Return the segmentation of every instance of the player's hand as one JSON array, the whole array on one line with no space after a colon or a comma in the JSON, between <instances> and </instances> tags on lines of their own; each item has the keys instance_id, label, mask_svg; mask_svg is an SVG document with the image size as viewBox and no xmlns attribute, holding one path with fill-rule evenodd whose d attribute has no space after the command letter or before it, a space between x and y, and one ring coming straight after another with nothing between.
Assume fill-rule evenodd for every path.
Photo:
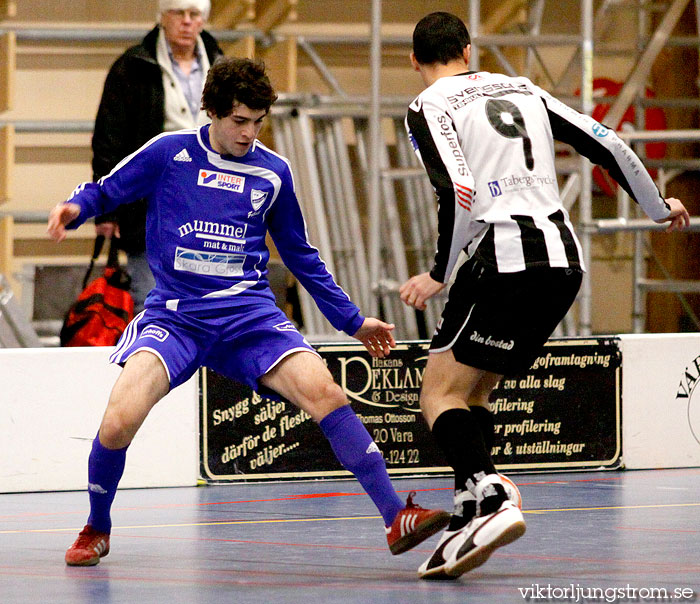
<instances>
[{"instance_id":1,"label":"player's hand","mask_svg":"<svg viewBox=\"0 0 700 604\"><path fill-rule=\"evenodd\" d=\"M54 207L49 214L47 231L49 235L54 241L59 242L63 241L66 236L66 231L65 227L79 217L80 211L80 206L74 203L61 203Z\"/></svg>"},{"instance_id":2,"label":"player's hand","mask_svg":"<svg viewBox=\"0 0 700 604\"><path fill-rule=\"evenodd\" d=\"M394 324L388 324L378 319L371 317L367 317L361 326L353 336L355 338L362 342L372 357L382 358L390 354L390 349L396 346L396 343L392 333L395 326Z\"/></svg>"},{"instance_id":3,"label":"player's hand","mask_svg":"<svg viewBox=\"0 0 700 604\"><path fill-rule=\"evenodd\" d=\"M399 292L402 302L419 310L424 310L426 307L426 301L434 295L440 292L447 285L434 280L427 272L412 277L400 287Z\"/></svg>"},{"instance_id":4,"label":"player's hand","mask_svg":"<svg viewBox=\"0 0 700 604\"><path fill-rule=\"evenodd\" d=\"M120 238L120 232L118 223L114 221L108 221L97 224L96 222L95 226L95 232L97 236L103 236L107 239L116 238Z\"/></svg>"},{"instance_id":5,"label":"player's hand","mask_svg":"<svg viewBox=\"0 0 700 604\"><path fill-rule=\"evenodd\" d=\"M670 206L671 210L670 214L666 218L655 221L658 223L670 222L669 226L666 228L666 232L670 232L678 230L683 230L690 225L690 218L687 210L681 201L675 198L668 198L664 200Z\"/></svg>"}]
</instances>

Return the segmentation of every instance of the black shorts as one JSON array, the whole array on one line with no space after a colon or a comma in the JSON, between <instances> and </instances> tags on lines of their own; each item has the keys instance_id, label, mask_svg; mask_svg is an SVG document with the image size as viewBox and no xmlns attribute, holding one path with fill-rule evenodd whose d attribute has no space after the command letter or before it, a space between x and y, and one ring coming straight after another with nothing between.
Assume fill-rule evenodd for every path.
<instances>
[{"instance_id":1,"label":"black shorts","mask_svg":"<svg viewBox=\"0 0 700 604\"><path fill-rule=\"evenodd\" d=\"M578 269L542 267L514 273L500 273L472 258L460 267L430 346L431 352L441 352L451 349L457 362L495 373L509 375L521 372L529 368L545 343L573 304L582 280L582 272Z\"/></svg>"}]
</instances>

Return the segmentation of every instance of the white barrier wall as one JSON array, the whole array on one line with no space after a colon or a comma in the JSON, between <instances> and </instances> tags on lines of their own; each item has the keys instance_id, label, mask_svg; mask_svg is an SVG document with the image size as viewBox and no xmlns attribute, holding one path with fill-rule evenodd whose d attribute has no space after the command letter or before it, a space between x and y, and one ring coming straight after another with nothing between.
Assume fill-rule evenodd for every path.
<instances>
[{"instance_id":1,"label":"white barrier wall","mask_svg":"<svg viewBox=\"0 0 700 604\"><path fill-rule=\"evenodd\" d=\"M641 334L620 336L622 353L623 371L622 401L623 459L625 467L631 469L644 469L700 466L700 389L695 393L695 385L700 383L700 334Z\"/></svg>"},{"instance_id":2,"label":"white barrier wall","mask_svg":"<svg viewBox=\"0 0 700 604\"><path fill-rule=\"evenodd\" d=\"M120 371L118 367L107 363L112 348L67 348L63 349L0 349L0 492L23 492L85 489L87 484L87 459L112 387ZM126 469L119 487L195 486L199 475L198 412L198 382L196 377L171 392L153 409L128 451Z\"/></svg>"},{"instance_id":3,"label":"white barrier wall","mask_svg":"<svg viewBox=\"0 0 700 604\"><path fill-rule=\"evenodd\" d=\"M76 348L72 349L0 349L0 492L23 492L85 489L87 482L87 458L112 386L120 369L107 363L111 348ZM622 354L622 406L623 464L628 469L700 467L700 389L695 394L695 387L700 381L700 334L620 335ZM196 377L173 391L154 408L129 449L122 488L196 485L199 475L199 382Z\"/></svg>"}]
</instances>

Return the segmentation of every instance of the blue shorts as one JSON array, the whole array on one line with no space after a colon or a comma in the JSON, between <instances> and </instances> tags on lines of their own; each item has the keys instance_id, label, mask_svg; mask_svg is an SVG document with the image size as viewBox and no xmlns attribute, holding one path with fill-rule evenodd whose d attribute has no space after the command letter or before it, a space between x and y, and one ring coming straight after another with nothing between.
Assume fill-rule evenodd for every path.
<instances>
[{"instance_id":1,"label":"blue shorts","mask_svg":"<svg viewBox=\"0 0 700 604\"><path fill-rule=\"evenodd\" d=\"M283 312L271 303L261 303L203 313L179 312L163 308L148 308L134 318L122 335L109 361L123 366L130 356L141 350L152 352L161 360L168 375L171 389L185 382L202 366L206 366L225 376L259 390L258 380L288 355L298 351L309 351L317 354Z\"/></svg>"}]
</instances>

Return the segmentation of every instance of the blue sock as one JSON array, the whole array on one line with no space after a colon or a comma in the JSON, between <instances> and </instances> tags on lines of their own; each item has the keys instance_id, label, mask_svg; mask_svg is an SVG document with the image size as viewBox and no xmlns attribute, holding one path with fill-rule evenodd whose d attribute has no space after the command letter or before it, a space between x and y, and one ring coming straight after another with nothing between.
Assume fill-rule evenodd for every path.
<instances>
[{"instance_id":1,"label":"blue sock","mask_svg":"<svg viewBox=\"0 0 700 604\"><path fill-rule=\"evenodd\" d=\"M329 442L336 456L345 469L353 473L381 513L386 526L390 526L397 515L405 506L396 493L391 483L382 454L362 423L348 404L333 411L321 420L320 427Z\"/></svg>"},{"instance_id":2,"label":"blue sock","mask_svg":"<svg viewBox=\"0 0 700 604\"><path fill-rule=\"evenodd\" d=\"M107 449L101 444L98 433L94 440L88 463L88 487L90 503L90 514L88 522L96 531L111 533L110 509L116 493L117 487L124 470L127 447L115 450Z\"/></svg>"}]
</instances>

